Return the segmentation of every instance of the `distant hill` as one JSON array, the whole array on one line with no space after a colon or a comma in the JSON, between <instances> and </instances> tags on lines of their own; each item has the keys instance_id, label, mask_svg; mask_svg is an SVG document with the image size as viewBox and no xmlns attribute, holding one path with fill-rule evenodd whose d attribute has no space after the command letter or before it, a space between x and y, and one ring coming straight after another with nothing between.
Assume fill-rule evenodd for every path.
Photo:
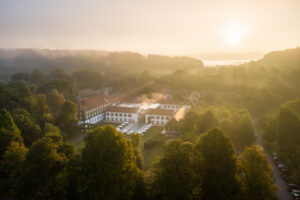
<instances>
[{"instance_id":1,"label":"distant hill","mask_svg":"<svg viewBox=\"0 0 300 200\"><path fill-rule=\"evenodd\" d=\"M264 58L258 62L266 65L279 66L296 67L300 67L300 47L297 47L297 48L271 52L265 55Z\"/></svg>"},{"instance_id":2,"label":"distant hill","mask_svg":"<svg viewBox=\"0 0 300 200\"><path fill-rule=\"evenodd\" d=\"M98 71L109 70L115 70L126 73L145 70L163 72L167 72L174 71L178 69L193 70L203 67L202 61L200 60L188 57L174 57L155 55L144 56L144 55L132 52L111 52L103 51L81 50L65 50L31 49L0 49L0 78L5 79L9 78L13 74L20 72L29 72L35 69L41 70L41 71L46 73L55 68L63 68L65 71L70 72L80 69L89 69Z\"/></svg>"}]
</instances>

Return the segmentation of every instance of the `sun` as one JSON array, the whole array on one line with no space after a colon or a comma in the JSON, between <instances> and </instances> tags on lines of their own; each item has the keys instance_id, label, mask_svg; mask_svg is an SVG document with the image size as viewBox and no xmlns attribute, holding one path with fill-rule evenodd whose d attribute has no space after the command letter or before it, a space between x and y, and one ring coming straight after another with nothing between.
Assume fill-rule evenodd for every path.
<instances>
[{"instance_id":1,"label":"sun","mask_svg":"<svg viewBox=\"0 0 300 200\"><path fill-rule=\"evenodd\" d=\"M249 32L249 28L243 23L230 23L223 27L223 29L222 34L225 42L228 46L233 47L237 47L241 46L244 39L245 39Z\"/></svg>"},{"instance_id":2,"label":"sun","mask_svg":"<svg viewBox=\"0 0 300 200\"><path fill-rule=\"evenodd\" d=\"M236 46L241 43L242 38L241 34L240 34L237 32L233 32L227 35L226 43L227 41L228 45L232 46Z\"/></svg>"}]
</instances>

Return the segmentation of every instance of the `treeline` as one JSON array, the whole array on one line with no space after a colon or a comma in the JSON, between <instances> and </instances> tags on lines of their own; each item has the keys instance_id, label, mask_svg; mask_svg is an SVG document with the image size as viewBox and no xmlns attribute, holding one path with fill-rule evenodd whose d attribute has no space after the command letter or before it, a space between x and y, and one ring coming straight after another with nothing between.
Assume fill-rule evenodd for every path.
<instances>
[{"instance_id":1,"label":"treeline","mask_svg":"<svg viewBox=\"0 0 300 200\"><path fill-rule=\"evenodd\" d=\"M217 127L222 130L230 138L234 145L236 150L241 151L247 146L251 146L256 140L253 121L251 115L247 110L243 109L231 109L224 107L219 107L215 106L205 111L195 109L187 113L183 119L179 121L179 129L181 133L180 138L186 141L195 141L199 138L201 134L205 133L209 129Z\"/></svg>"},{"instance_id":2,"label":"treeline","mask_svg":"<svg viewBox=\"0 0 300 200\"><path fill-rule=\"evenodd\" d=\"M139 149L140 136L133 134L129 140L125 139L123 134L117 131L111 126L101 127L89 132L85 140L85 146L81 154L76 153L74 146L63 141L58 128L50 124L46 124L44 129L45 135L36 141L28 148L24 147L20 132L9 113L3 110L1 114L0 129L1 144L0 169L0 193L2 199L144 199L229 199L256 199L267 200L276 199L275 188L272 184L272 169L260 147L254 146L248 148L237 158L229 138L217 129L212 129L203 134L195 143L185 142L181 140L173 140L166 144L164 150L164 156L154 164L153 168L144 174L142 170L142 159Z\"/></svg>"},{"instance_id":3,"label":"treeline","mask_svg":"<svg viewBox=\"0 0 300 200\"><path fill-rule=\"evenodd\" d=\"M276 110L279 105L289 100L294 99L300 96L300 88L298 87L300 84L300 68L295 66L269 65L258 62L252 62L239 66L234 66L210 68L204 68L200 69L196 72L190 73L184 70L178 70L174 72L155 79L156 83L167 85L175 91L185 90L192 91L199 91L202 97L200 103L204 107L214 105L240 109L246 108L250 112L252 116L258 118ZM300 63L296 66L300 66Z\"/></svg>"},{"instance_id":4,"label":"treeline","mask_svg":"<svg viewBox=\"0 0 300 200\"><path fill-rule=\"evenodd\" d=\"M275 114L267 117L265 119L262 123L262 126L264 130L263 136L264 144L269 152L279 152L280 159L286 167L286 172L291 181L297 184L300 184L300 99L296 99L283 104L280 106Z\"/></svg>"},{"instance_id":5,"label":"treeline","mask_svg":"<svg viewBox=\"0 0 300 200\"><path fill-rule=\"evenodd\" d=\"M64 137L70 137L79 132L77 124L78 121L77 116L77 105L70 100L74 98L72 88L67 80L44 79L40 82L36 82L40 78L33 78L29 80L30 84L23 80L18 80L10 81L6 84L0 84L0 109L4 109L12 115L13 119L20 130L26 146L30 146L35 140L41 138L45 134L43 130L46 126L46 124L52 124L59 127ZM35 71L31 73L32 76L45 77L43 75ZM35 83L32 83L33 79Z\"/></svg>"},{"instance_id":6,"label":"treeline","mask_svg":"<svg viewBox=\"0 0 300 200\"><path fill-rule=\"evenodd\" d=\"M58 50L23 49L0 49L0 69L2 72L0 78L7 79L12 75L19 72L28 73L34 70L39 70L47 73L56 68L62 68L68 72L72 72L86 69L98 72L113 73L133 73L140 72L144 70L154 71L160 73L164 72L165 73L178 69L195 70L201 68L203 65L202 61L193 58L185 57L174 57L154 55L145 56L137 53L129 52L116 52L94 51Z\"/></svg>"}]
</instances>

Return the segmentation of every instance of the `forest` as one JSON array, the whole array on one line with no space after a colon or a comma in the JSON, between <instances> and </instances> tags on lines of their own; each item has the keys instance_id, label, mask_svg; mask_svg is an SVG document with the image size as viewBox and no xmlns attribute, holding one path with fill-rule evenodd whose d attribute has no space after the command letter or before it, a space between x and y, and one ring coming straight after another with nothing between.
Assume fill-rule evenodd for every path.
<instances>
[{"instance_id":1,"label":"forest","mask_svg":"<svg viewBox=\"0 0 300 200\"><path fill-rule=\"evenodd\" d=\"M286 166L287 175L293 183L300 185L300 48L268 53L260 60L234 66L205 67L200 60L186 57L172 57L153 55L146 57L136 53L124 52L110 52L30 50L0 50L0 66L3 83L0 84L0 199L7 199L164 199L244 200L277 200L276 192L279 188L274 184L273 169L266 155L277 152ZM76 102L76 94L81 89L91 88L95 89L108 86L116 91L134 88L146 82L152 83L135 95L159 93L158 85L168 88L172 93L174 99L181 99L185 93L196 91L202 95L200 99L179 123L180 134L173 139L163 142L163 155L154 160L149 170L144 168L144 160L141 148L141 138L140 134L124 135L111 126L101 126L90 130L86 135L83 149L79 150L68 140L82 131L78 123L78 110ZM263 147L256 144L258 134L263 138Z\"/></svg>"}]
</instances>

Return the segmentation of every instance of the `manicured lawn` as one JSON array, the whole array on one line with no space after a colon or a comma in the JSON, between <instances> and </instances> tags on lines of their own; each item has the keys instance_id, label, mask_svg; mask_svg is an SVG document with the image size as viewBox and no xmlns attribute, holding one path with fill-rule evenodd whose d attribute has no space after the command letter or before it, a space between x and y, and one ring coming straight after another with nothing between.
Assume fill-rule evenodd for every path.
<instances>
[{"instance_id":1,"label":"manicured lawn","mask_svg":"<svg viewBox=\"0 0 300 200\"><path fill-rule=\"evenodd\" d=\"M156 136L159 136L163 130L165 128L161 127L153 127L149 129L149 131L142 136L141 147L140 146L144 159L144 170L146 170L150 168L151 167L154 160L162 156L163 150L163 146L157 146L152 148L148 150L144 149L144 143L152 139Z\"/></svg>"}]
</instances>

